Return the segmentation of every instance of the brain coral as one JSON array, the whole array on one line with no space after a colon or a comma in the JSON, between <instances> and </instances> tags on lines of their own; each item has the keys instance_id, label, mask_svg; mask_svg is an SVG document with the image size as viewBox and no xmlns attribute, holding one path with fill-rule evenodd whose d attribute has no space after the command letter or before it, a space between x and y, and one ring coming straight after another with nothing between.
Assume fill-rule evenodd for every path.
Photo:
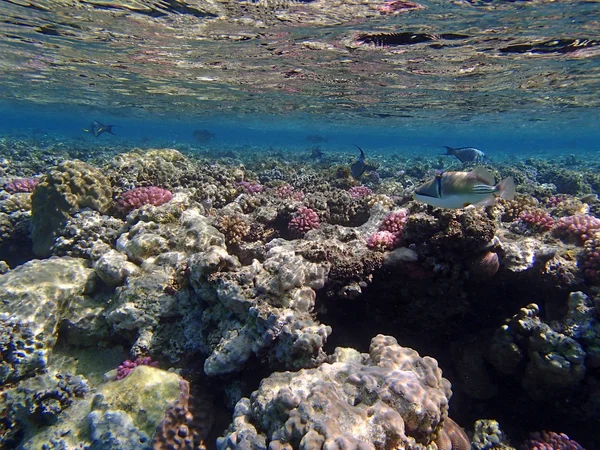
<instances>
[{"instance_id":1,"label":"brain coral","mask_svg":"<svg viewBox=\"0 0 600 450\"><path fill-rule=\"evenodd\" d=\"M83 162L75 160L63 162L41 179L32 196L32 209L31 228L34 254L43 257L49 256L53 242L69 215L86 207L104 213L109 209L112 201L112 189L108 180L101 171Z\"/></svg>"},{"instance_id":2,"label":"brain coral","mask_svg":"<svg viewBox=\"0 0 600 450\"><path fill-rule=\"evenodd\" d=\"M351 349L337 349L331 363L326 363L314 369L305 369L298 372L275 373L262 381L258 390L253 393L250 399L244 398L236 405L233 423L217 444L219 449L248 448L264 448L281 449L353 448L358 449L415 449L432 444L442 431L447 414L450 384L442 375L435 359L421 356L412 349L401 347L393 337L378 335L372 340L369 355L361 354Z\"/></svg>"}]
</instances>

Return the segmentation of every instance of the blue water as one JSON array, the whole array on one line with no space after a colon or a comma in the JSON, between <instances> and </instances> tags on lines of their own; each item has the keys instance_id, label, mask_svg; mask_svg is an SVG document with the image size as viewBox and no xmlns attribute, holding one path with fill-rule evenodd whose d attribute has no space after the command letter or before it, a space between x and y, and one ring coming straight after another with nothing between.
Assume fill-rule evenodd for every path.
<instances>
[{"instance_id":1,"label":"blue water","mask_svg":"<svg viewBox=\"0 0 600 450\"><path fill-rule=\"evenodd\" d=\"M562 120L560 114L541 121L530 121L518 114L508 114L504 117L484 117L466 121L454 121L444 118L430 120L385 118L364 125L348 124L341 120L329 120L325 123L317 117L306 116L293 118L249 116L241 118L222 116L213 118L173 117L154 117L150 114L140 118L138 112L121 110L119 114L99 108L80 108L75 114L72 107L48 106L35 106L13 103L9 106L0 107L0 134L29 137L46 133L59 140L82 139L89 143L140 147L188 145L202 147L242 148L249 146L255 149L276 147L303 152L308 148L318 146L333 152L355 152L355 144L378 154L403 154L413 156L432 156L437 154L442 146L462 147L471 146L484 150L489 157L542 157L550 155L580 154L595 157L600 149L600 117L595 110L572 112ZM97 138L83 131L95 119L104 124L114 124L114 135L105 133ZM207 129L217 137L206 143L198 143L192 135L195 129ZM325 137L328 142L312 143L306 139L310 134Z\"/></svg>"}]
</instances>

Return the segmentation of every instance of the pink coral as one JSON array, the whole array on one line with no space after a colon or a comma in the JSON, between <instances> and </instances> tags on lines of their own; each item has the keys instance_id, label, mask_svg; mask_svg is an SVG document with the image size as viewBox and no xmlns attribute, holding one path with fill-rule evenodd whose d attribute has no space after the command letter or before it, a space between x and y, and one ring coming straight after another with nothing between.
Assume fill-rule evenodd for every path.
<instances>
[{"instance_id":1,"label":"pink coral","mask_svg":"<svg viewBox=\"0 0 600 450\"><path fill-rule=\"evenodd\" d=\"M245 193L250 194L254 194L259 193L263 191L263 187L260 183L247 181L242 181L238 183L238 185Z\"/></svg>"},{"instance_id":2,"label":"pink coral","mask_svg":"<svg viewBox=\"0 0 600 450\"><path fill-rule=\"evenodd\" d=\"M300 190L295 190L289 183L284 185L280 186L276 189L276 195L280 198L284 199L288 198L297 201L302 201L304 197L304 193Z\"/></svg>"},{"instance_id":3,"label":"pink coral","mask_svg":"<svg viewBox=\"0 0 600 450\"><path fill-rule=\"evenodd\" d=\"M373 191L369 188L365 186L352 186L348 191L349 194L355 199L360 199L368 196L373 195Z\"/></svg>"},{"instance_id":4,"label":"pink coral","mask_svg":"<svg viewBox=\"0 0 600 450\"><path fill-rule=\"evenodd\" d=\"M293 232L302 235L310 230L318 228L320 225L319 217L315 211L309 208L305 207L300 207L290 221L288 225L288 229Z\"/></svg>"},{"instance_id":5,"label":"pink coral","mask_svg":"<svg viewBox=\"0 0 600 450\"><path fill-rule=\"evenodd\" d=\"M523 448L526 450L585 450L582 446L575 441L570 439L566 434L544 431L532 433L531 438L525 442Z\"/></svg>"},{"instance_id":6,"label":"pink coral","mask_svg":"<svg viewBox=\"0 0 600 450\"><path fill-rule=\"evenodd\" d=\"M134 368L138 366L143 365L154 367L158 367L158 362L154 361L149 357L137 357L134 361L128 360L124 361L121 365L118 366L116 380L121 380L128 376Z\"/></svg>"},{"instance_id":7,"label":"pink coral","mask_svg":"<svg viewBox=\"0 0 600 450\"><path fill-rule=\"evenodd\" d=\"M600 283L600 234L597 233L584 243L584 250L582 254L580 262L585 278L594 283Z\"/></svg>"},{"instance_id":8,"label":"pink coral","mask_svg":"<svg viewBox=\"0 0 600 450\"><path fill-rule=\"evenodd\" d=\"M521 213L520 218L523 222L527 224L528 228L537 231L549 231L554 225L554 220L546 211L540 210L528 210Z\"/></svg>"},{"instance_id":9,"label":"pink coral","mask_svg":"<svg viewBox=\"0 0 600 450\"><path fill-rule=\"evenodd\" d=\"M383 221L379 227L379 231L388 231L397 235L398 237L402 233L404 226L408 219L407 211L403 209L399 211L391 213L384 218Z\"/></svg>"},{"instance_id":10,"label":"pink coral","mask_svg":"<svg viewBox=\"0 0 600 450\"><path fill-rule=\"evenodd\" d=\"M39 178L16 178L5 184L4 189L8 192L12 194L17 193L25 193L32 192L37 184L39 183Z\"/></svg>"},{"instance_id":11,"label":"pink coral","mask_svg":"<svg viewBox=\"0 0 600 450\"><path fill-rule=\"evenodd\" d=\"M372 235L367 239L367 247L371 249L380 251L393 249L397 244L397 236L393 233L389 231L378 231Z\"/></svg>"},{"instance_id":12,"label":"pink coral","mask_svg":"<svg viewBox=\"0 0 600 450\"><path fill-rule=\"evenodd\" d=\"M140 187L122 193L117 202L117 208L125 213L127 213L144 205L151 204L155 206L159 206L171 200L173 196L169 190L153 186L148 187Z\"/></svg>"},{"instance_id":13,"label":"pink coral","mask_svg":"<svg viewBox=\"0 0 600 450\"><path fill-rule=\"evenodd\" d=\"M569 199L569 196L565 194L557 194L559 195L549 197L547 200L547 206L551 207L555 207L565 202Z\"/></svg>"},{"instance_id":14,"label":"pink coral","mask_svg":"<svg viewBox=\"0 0 600 450\"><path fill-rule=\"evenodd\" d=\"M377 8L379 12L383 15L397 14L400 13L416 9L425 9L422 5L406 0L387 0L382 5Z\"/></svg>"},{"instance_id":15,"label":"pink coral","mask_svg":"<svg viewBox=\"0 0 600 450\"><path fill-rule=\"evenodd\" d=\"M557 221L554 229L556 234L569 240L574 241L579 244L582 244L591 237L593 233L600 230L600 219L590 215L575 215L571 216L563 217Z\"/></svg>"}]
</instances>

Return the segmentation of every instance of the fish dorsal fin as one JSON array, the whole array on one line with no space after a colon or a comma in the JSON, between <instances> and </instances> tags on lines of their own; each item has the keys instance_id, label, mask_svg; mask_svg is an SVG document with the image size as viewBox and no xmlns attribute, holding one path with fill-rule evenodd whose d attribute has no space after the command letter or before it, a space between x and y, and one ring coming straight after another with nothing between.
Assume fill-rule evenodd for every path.
<instances>
[{"instance_id":1,"label":"fish dorsal fin","mask_svg":"<svg viewBox=\"0 0 600 450\"><path fill-rule=\"evenodd\" d=\"M495 179L493 175L486 169L482 167L477 167L469 174L481 181L491 186L495 185Z\"/></svg>"}]
</instances>

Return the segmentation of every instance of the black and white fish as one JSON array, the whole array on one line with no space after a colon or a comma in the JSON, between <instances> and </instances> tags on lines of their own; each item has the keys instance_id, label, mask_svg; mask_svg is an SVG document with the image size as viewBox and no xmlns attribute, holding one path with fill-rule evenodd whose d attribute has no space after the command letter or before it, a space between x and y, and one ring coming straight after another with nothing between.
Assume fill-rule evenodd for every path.
<instances>
[{"instance_id":1,"label":"black and white fish","mask_svg":"<svg viewBox=\"0 0 600 450\"><path fill-rule=\"evenodd\" d=\"M452 209L459 209L471 205L483 206L494 203L498 197L510 200L514 199L515 189L513 177L507 177L496 185L493 175L483 167L478 167L470 172L441 172L433 179L425 183L415 190L414 197L417 200L433 206Z\"/></svg>"}]
</instances>

